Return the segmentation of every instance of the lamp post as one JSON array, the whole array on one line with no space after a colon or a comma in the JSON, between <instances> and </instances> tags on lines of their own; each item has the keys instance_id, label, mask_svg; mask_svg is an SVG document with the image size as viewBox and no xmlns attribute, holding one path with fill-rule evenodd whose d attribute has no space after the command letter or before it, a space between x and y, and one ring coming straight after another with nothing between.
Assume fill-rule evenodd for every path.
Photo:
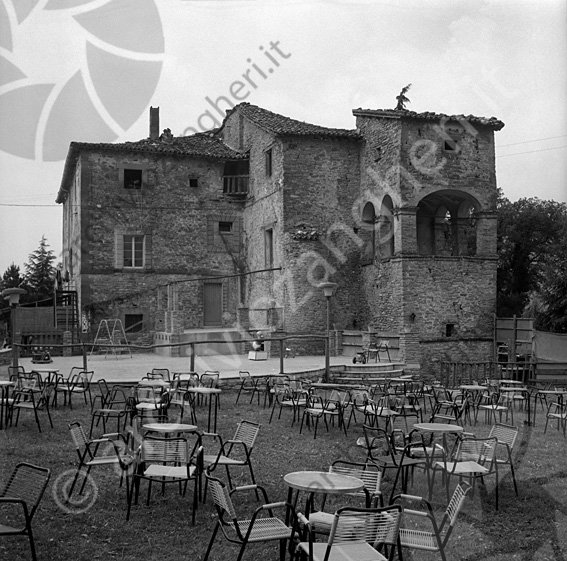
<instances>
[{"instance_id":1,"label":"lamp post","mask_svg":"<svg viewBox=\"0 0 567 561\"><path fill-rule=\"evenodd\" d=\"M337 283L329 282L319 283L318 288L322 289L327 302L326 336L325 353L325 381L328 382L330 374L330 299L334 294L336 287L338 286Z\"/></svg>"},{"instance_id":2,"label":"lamp post","mask_svg":"<svg viewBox=\"0 0 567 561\"><path fill-rule=\"evenodd\" d=\"M16 313L16 308L19 304L20 296L27 294L26 290L19 288L9 288L2 291L3 298L9 302L11 309L11 335L12 357L12 364L16 369L18 366L18 350L15 343Z\"/></svg>"}]
</instances>

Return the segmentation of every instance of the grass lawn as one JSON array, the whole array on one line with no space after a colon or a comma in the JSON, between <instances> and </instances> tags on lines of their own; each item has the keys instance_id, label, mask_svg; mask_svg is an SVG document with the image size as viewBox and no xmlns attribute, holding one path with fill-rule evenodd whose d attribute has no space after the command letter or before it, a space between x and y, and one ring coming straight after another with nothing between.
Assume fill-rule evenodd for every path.
<instances>
[{"instance_id":1,"label":"grass lawn","mask_svg":"<svg viewBox=\"0 0 567 561\"><path fill-rule=\"evenodd\" d=\"M40 413L43 432L39 434L32 413L21 413L19 425L0 432L0 487L18 462L29 462L50 468L52 472L50 483L33 523L39 560L69 560L76 561L104 559L131 560L198 560L203 558L216 518L211 497L198 508L196 526L191 525L191 490L183 499L172 485L163 496L156 485L149 508L145 504L145 482L137 506L133 506L130 521L126 522L126 494L116 473L110 468L92 469L94 484L85 500L85 505L77 504L73 510L63 506L60 490L76 468L77 458L67 427L68 422L80 421L88 432L91 410L76 398L73 410L62 406L52 410L54 429L50 429L45 413ZM485 490L481 485L466 503L448 545L447 558L452 561L567 560L567 466L566 439L552 426L544 436L544 415L538 410L537 427L525 426L523 412L515 411L515 424L521 427L514 454L519 493L517 498L507 469L501 475L499 512L494 510L494 477L487 478ZM282 418L269 424L270 410L242 401L235 407L236 392L227 391L222 394L217 430L225 438L231 437L239 420L248 419L262 424L252 457L257 480L266 487L272 502L284 500L288 492L281 477L288 472L302 470L326 470L332 461L340 458L363 462L366 453L355 444L363 429L351 423L347 437L335 426L328 433L321 424L316 440L307 429L300 436L298 423L291 428L291 411L283 411ZM31 559L26 537L1 539L0 558L12 561ZM244 560L277 560L277 545L248 545ZM237 549L218 535L210 560L236 559ZM254 494L236 495L245 515L255 507ZM426 494L425 478L417 471L410 493ZM439 554L404 551L404 559L437 560ZM438 476L434 500L441 513L445 502L445 494ZM478 426L466 428L478 436L486 436L489 430L479 417ZM388 498L392 479L389 475L382 488ZM242 485L249 481L247 470L236 481ZM206 419L205 408L198 408L199 420Z\"/></svg>"}]
</instances>

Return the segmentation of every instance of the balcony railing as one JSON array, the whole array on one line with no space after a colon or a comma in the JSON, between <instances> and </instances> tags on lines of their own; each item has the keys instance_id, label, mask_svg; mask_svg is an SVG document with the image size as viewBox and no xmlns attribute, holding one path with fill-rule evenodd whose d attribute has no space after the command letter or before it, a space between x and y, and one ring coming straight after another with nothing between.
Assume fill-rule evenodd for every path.
<instances>
[{"instance_id":1,"label":"balcony railing","mask_svg":"<svg viewBox=\"0 0 567 561\"><path fill-rule=\"evenodd\" d=\"M240 175L226 176L226 174L223 178L223 193L229 195L241 196L248 194L249 176L247 175Z\"/></svg>"}]
</instances>

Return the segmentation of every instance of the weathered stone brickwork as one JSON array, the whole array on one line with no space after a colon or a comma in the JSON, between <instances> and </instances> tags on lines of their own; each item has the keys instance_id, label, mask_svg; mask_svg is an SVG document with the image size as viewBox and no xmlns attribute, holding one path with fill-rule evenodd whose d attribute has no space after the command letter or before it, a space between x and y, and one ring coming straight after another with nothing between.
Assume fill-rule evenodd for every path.
<instances>
[{"instance_id":1,"label":"weathered stone brickwork","mask_svg":"<svg viewBox=\"0 0 567 561\"><path fill-rule=\"evenodd\" d=\"M503 126L498 120L389 110L355 110L357 130L330 129L296 121L244 103L229 111L219 131L176 139L169 136L116 145L76 144L71 147L58 200L64 203L64 256L83 309L94 325L102 318L113 317L128 321L143 317L134 339L145 340L150 333L164 333L162 340L175 341L185 330L209 327L240 329L243 334L259 329L276 335L326 334L328 304L334 354L339 352L342 330L367 330L394 333L399 339L399 359L418 366L439 356L483 361L491 334L496 291L496 187L493 134ZM295 347L302 352L322 352L323 339L300 339ZM317 285L326 280L337 283L337 291L328 302Z\"/></svg>"}]
</instances>

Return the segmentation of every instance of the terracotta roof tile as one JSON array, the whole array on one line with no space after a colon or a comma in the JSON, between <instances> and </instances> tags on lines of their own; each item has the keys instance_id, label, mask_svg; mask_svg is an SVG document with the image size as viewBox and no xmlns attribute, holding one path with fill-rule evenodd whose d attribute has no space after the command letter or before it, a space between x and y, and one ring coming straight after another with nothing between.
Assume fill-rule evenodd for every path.
<instances>
[{"instance_id":1,"label":"terracotta roof tile","mask_svg":"<svg viewBox=\"0 0 567 561\"><path fill-rule=\"evenodd\" d=\"M72 142L69 150L99 150L117 152L124 151L128 152L159 153L170 155L193 156L217 159L240 159L247 158L248 154L236 151L227 146L220 138L211 133L200 133L184 137L173 137L171 141L161 140L145 139L133 142L115 143L92 143Z\"/></svg>"},{"instance_id":2,"label":"terracotta roof tile","mask_svg":"<svg viewBox=\"0 0 567 561\"><path fill-rule=\"evenodd\" d=\"M264 109L246 102L236 106L232 111L238 111L259 127L270 133L282 136L305 136L334 137L362 139L362 136L354 129L346 129L330 128L316 125L293 119Z\"/></svg>"},{"instance_id":3,"label":"terracotta roof tile","mask_svg":"<svg viewBox=\"0 0 567 561\"><path fill-rule=\"evenodd\" d=\"M495 117L488 118L471 115L466 116L462 114L458 115L449 115L441 113L429 112L423 112L419 113L414 111L407 110L381 109L365 109L359 108L353 110L353 116L364 115L391 118L404 118L422 120L433 120L438 121L444 119L452 121L466 121L472 124L476 124L490 127L497 131L504 127L504 123Z\"/></svg>"}]
</instances>

